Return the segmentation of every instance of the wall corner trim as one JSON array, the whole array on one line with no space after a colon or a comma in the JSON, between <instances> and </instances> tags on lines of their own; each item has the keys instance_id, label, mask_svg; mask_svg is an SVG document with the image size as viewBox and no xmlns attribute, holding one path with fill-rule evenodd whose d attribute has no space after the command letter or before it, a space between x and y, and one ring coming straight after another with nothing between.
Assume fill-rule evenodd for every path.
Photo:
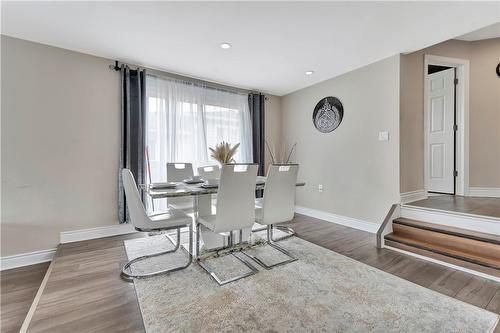
<instances>
[{"instance_id":1,"label":"wall corner trim","mask_svg":"<svg viewBox=\"0 0 500 333\"><path fill-rule=\"evenodd\" d=\"M400 195L400 200L403 204L415 201L426 199L428 196L426 191L424 190L415 190L417 191L413 191L402 193Z\"/></svg>"},{"instance_id":2,"label":"wall corner trim","mask_svg":"<svg viewBox=\"0 0 500 333\"><path fill-rule=\"evenodd\" d=\"M296 213L320 219L330 222L342 225L360 230L366 231L375 234L379 230L380 224L375 223L344 216L322 211L300 206L295 206L295 211Z\"/></svg>"},{"instance_id":3,"label":"wall corner trim","mask_svg":"<svg viewBox=\"0 0 500 333\"><path fill-rule=\"evenodd\" d=\"M32 252L19 254L0 258L0 271L26 266L37 264L50 261L53 259L57 249L49 249L47 250L36 251Z\"/></svg>"},{"instance_id":4,"label":"wall corner trim","mask_svg":"<svg viewBox=\"0 0 500 333\"><path fill-rule=\"evenodd\" d=\"M127 234L136 232L132 225L127 223L128 224L119 224L102 227L100 227L60 232L60 243L62 244L93 239L114 236Z\"/></svg>"}]
</instances>

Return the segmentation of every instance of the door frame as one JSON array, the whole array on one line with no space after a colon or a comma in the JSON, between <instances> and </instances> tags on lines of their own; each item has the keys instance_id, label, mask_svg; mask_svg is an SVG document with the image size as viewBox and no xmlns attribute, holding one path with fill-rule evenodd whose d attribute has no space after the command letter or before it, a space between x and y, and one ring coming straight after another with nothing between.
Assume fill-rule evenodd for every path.
<instances>
[{"instance_id":1,"label":"door frame","mask_svg":"<svg viewBox=\"0 0 500 333\"><path fill-rule=\"evenodd\" d=\"M427 195L428 188L428 177L430 173L429 167L428 148L428 137L427 139L429 112L427 100L428 81L427 79L428 65L436 65L452 67L456 69L456 76L458 83L456 87L455 96L456 123L459 129L456 131L455 150L455 166L458 174L455 178L455 195L465 196L469 196L469 97L469 73L470 61L466 59L461 59L425 54L424 59L424 151L424 190Z\"/></svg>"}]
</instances>

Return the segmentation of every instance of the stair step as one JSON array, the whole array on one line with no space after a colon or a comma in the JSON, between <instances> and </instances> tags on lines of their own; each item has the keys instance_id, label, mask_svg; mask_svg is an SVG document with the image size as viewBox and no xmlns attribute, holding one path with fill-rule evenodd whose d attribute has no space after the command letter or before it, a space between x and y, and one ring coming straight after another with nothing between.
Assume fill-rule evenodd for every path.
<instances>
[{"instance_id":1,"label":"stair step","mask_svg":"<svg viewBox=\"0 0 500 333\"><path fill-rule=\"evenodd\" d=\"M393 224L393 234L405 238L409 238L417 241L421 241L430 244L434 244L438 246L447 248L451 250L467 253L469 253L476 256L488 258L500 261L500 247L499 245L472 239L424 229L416 228L411 226L400 224Z\"/></svg>"},{"instance_id":2,"label":"stair step","mask_svg":"<svg viewBox=\"0 0 500 333\"><path fill-rule=\"evenodd\" d=\"M485 252L482 256L475 248L458 248L445 245L438 243L434 240L425 240L403 232L396 231L385 236L385 239L396 243L400 243L412 247L428 251L453 258L465 261L479 265L500 270L500 259L495 256L491 258L491 253ZM426 231L430 234L433 231ZM492 246L499 246L497 245L489 244ZM451 238L456 236L447 236Z\"/></svg>"},{"instance_id":3,"label":"stair step","mask_svg":"<svg viewBox=\"0 0 500 333\"><path fill-rule=\"evenodd\" d=\"M432 231L455 236L476 240L489 243L494 244L500 245L500 236L466 229L454 227L421 221L400 217L393 221L393 225L396 224L410 226L416 228Z\"/></svg>"},{"instance_id":4,"label":"stair step","mask_svg":"<svg viewBox=\"0 0 500 333\"><path fill-rule=\"evenodd\" d=\"M500 277L500 270L477 264L445 255L419 248L386 239L385 241L385 245L393 248L413 253L417 255L426 257L453 265L484 274L488 276L493 277L495 281L499 281Z\"/></svg>"}]
</instances>

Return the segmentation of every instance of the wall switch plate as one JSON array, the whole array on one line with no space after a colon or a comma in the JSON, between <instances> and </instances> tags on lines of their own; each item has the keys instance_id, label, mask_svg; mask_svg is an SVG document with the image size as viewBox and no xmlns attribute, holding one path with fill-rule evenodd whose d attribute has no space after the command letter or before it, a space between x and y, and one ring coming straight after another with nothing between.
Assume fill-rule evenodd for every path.
<instances>
[{"instance_id":1,"label":"wall switch plate","mask_svg":"<svg viewBox=\"0 0 500 333\"><path fill-rule=\"evenodd\" d=\"M389 132L387 131L382 131L380 132L379 133L379 141L388 141L389 139Z\"/></svg>"},{"instance_id":2,"label":"wall switch plate","mask_svg":"<svg viewBox=\"0 0 500 333\"><path fill-rule=\"evenodd\" d=\"M318 186L318 192L321 192L319 193L323 192L323 186L324 185L320 184Z\"/></svg>"}]
</instances>

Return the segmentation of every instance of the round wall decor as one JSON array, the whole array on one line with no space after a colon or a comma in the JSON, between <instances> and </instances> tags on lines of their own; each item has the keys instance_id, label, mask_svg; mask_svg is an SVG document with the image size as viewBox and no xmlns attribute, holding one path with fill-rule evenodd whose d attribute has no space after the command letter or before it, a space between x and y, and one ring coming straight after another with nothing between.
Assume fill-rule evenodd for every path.
<instances>
[{"instance_id":1,"label":"round wall decor","mask_svg":"<svg viewBox=\"0 0 500 333\"><path fill-rule=\"evenodd\" d=\"M340 124L343 118L343 106L338 98L329 96L322 99L316 105L312 116L314 125L318 131L323 133L327 133L331 132L337 128Z\"/></svg>"}]
</instances>

